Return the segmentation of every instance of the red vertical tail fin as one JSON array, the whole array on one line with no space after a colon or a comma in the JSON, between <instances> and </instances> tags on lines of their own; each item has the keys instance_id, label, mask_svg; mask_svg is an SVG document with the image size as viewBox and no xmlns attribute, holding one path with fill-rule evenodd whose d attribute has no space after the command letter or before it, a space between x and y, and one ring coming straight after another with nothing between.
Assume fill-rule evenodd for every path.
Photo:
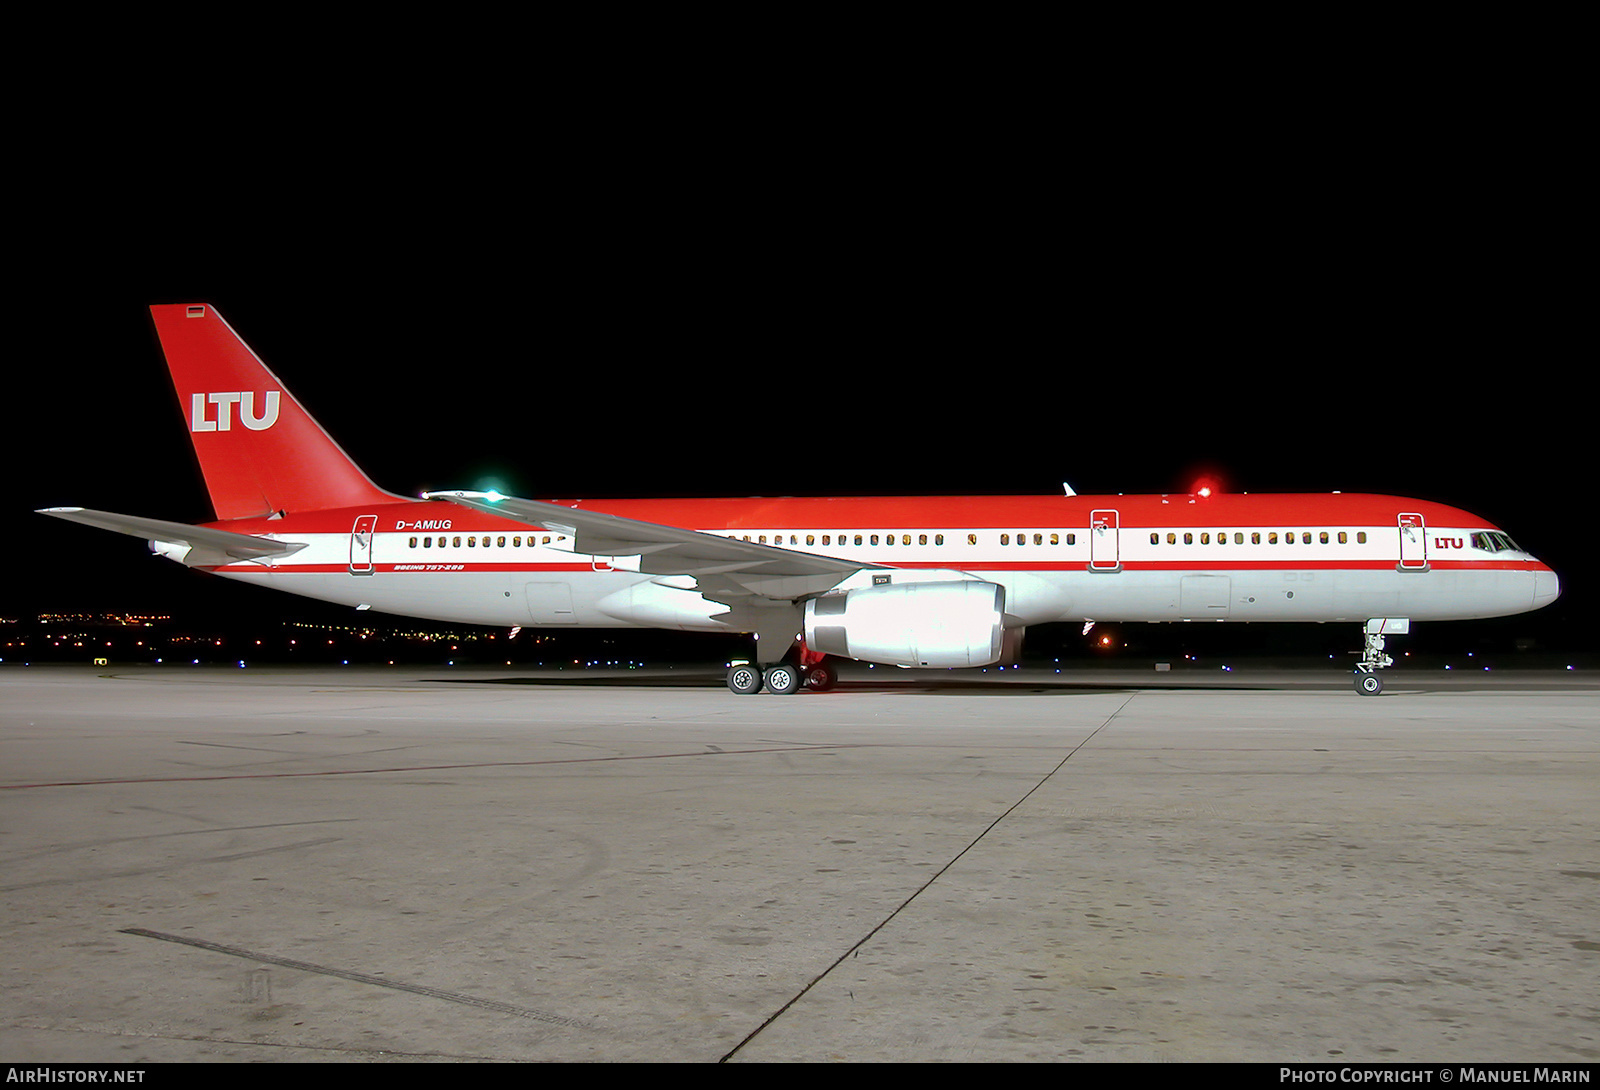
<instances>
[{"instance_id":1,"label":"red vertical tail fin","mask_svg":"<svg viewBox=\"0 0 1600 1090\"><path fill-rule=\"evenodd\" d=\"M207 304L152 305L152 315L218 520L396 502L399 498L378 488L325 432L215 310Z\"/></svg>"}]
</instances>

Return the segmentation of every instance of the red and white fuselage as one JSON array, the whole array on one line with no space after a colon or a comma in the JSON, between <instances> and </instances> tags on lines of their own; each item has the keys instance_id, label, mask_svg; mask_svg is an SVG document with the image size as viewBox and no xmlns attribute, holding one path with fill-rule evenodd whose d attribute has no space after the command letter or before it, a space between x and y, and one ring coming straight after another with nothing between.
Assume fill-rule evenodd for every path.
<instances>
[{"instance_id":1,"label":"red and white fuselage","mask_svg":"<svg viewBox=\"0 0 1600 1090\"><path fill-rule=\"evenodd\" d=\"M1556 575L1487 521L1459 509L1431 502L1362 494L1218 495L784 498L599 500L565 506L916 573L956 572L1005 587L1005 613L1016 626L1068 621L1352 621L1395 616L1427 621L1484 618L1524 612L1552 602L1560 591ZM576 555L570 537L441 502L407 501L265 519L232 520L211 526L307 545L289 557L206 566L218 574L307 596L397 614L488 625L638 626L727 632L723 606L688 593L679 576L640 576L637 556ZM838 589L873 585L866 570L839 582Z\"/></svg>"}]
</instances>

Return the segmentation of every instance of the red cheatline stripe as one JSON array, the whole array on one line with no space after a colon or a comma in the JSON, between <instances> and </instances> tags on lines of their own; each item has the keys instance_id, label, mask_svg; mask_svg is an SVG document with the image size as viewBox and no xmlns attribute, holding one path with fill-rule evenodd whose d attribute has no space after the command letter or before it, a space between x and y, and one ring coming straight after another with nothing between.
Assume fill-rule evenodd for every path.
<instances>
[{"instance_id":1,"label":"red cheatline stripe","mask_svg":"<svg viewBox=\"0 0 1600 1090\"><path fill-rule=\"evenodd\" d=\"M1393 570L1398 558L1367 560L1228 560L1216 558L1200 563L1185 561L1121 561L1124 570L1212 572L1222 570L1240 571L1317 570ZM479 563L444 561L419 561L400 564L374 564L376 572L402 574L456 574L468 572L516 572L545 573L597 571L591 564ZM1067 573L1084 571L1088 560L1081 558L1075 562L970 560L901 562L888 567L908 569L949 569L967 571L1057 571ZM348 564L295 564L281 563L268 567L258 564L239 564L202 570L230 573L269 574L299 574L348 573ZM1543 571L1537 561L1445 560L1430 557L1428 563L1435 570L1478 570ZM428 570L414 565L431 565Z\"/></svg>"}]
</instances>

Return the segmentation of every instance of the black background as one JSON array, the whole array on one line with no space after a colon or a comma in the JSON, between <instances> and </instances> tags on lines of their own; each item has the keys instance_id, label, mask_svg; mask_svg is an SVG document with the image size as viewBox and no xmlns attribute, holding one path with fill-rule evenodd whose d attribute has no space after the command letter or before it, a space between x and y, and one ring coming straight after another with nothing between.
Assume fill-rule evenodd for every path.
<instances>
[{"instance_id":1,"label":"black background","mask_svg":"<svg viewBox=\"0 0 1600 1090\"><path fill-rule=\"evenodd\" d=\"M1093 111L1072 100L1004 112L948 95L914 105L783 96L767 105L688 110L683 97L544 106L456 123L441 117L262 112L233 127L197 108L194 123L131 132L123 118L90 127L76 158L37 173L16 232L13 334L3 418L10 488L0 509L5 617L47 610L163 609L266 620L305 612L295 599L213 580L149 556L140 542L30 514L35 507L76 505L192 522L212 517L145 307L158 302L212 303L382 488L493 488L527 497L1055 493L1065 479L1081 494L1185 491L1204 473L1232 491L1367 491L1438 500L1484 515L1557 570L1565 593L1556 606L1489 630L1556 650L1594 649L1587 625L1596 526L1585 484L1593 463L1592 343L1575 335L1580 285L1569 264L1575 219L1566 146L1488 93L1442 102L1418 87L1360 98L1306 91L1261 96L1238 85ZM89 163L97 186L73 189Z\"/></svg>"}]
</instances>

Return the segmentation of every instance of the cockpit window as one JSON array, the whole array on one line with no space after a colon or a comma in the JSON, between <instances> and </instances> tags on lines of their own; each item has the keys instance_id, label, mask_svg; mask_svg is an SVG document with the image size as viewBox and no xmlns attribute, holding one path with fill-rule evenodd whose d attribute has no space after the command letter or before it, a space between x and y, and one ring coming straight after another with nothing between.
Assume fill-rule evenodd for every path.
<instances>
[{"instance_id":1,"label":"cockpit window","mask_svg":"<svg viewBox=\"0 0 1600 1090\"><path fill-rule=\"evenodd\" d=\"M1518 545L1505 533L1497 531L1483 531L1471 534L1471 543L1474 548L1490 552L1511 551L1522 551Z\"/></svg>"}]
</instances>

